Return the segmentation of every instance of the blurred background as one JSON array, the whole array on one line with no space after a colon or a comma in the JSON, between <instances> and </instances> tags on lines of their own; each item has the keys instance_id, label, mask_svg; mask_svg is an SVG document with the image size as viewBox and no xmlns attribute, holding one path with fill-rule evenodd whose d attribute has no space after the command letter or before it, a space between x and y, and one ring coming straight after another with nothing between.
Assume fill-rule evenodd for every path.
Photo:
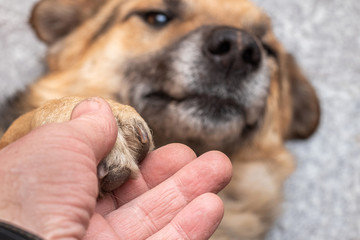
<instances>
[{"instance_id":1,"label":"blurred background","mask_svg":"<svg viewBox=\"0 0 360 240\"><path fill-rule=\"evenodd\" d=\"M360 0L304 0L300 1L290 0L253 0L271 16L276 34L290 52L293 53L318 92L322 107L322 121L318 132L308 141L289 142L288 146L297 158L297 170L287 183L282 215L266 240L360 240ZM28 16L35 0L0 0L0 105L5 98L34 80L45 71L43 63L45 48L35 37L27 23Z\"/></svg>"}]
</instances>

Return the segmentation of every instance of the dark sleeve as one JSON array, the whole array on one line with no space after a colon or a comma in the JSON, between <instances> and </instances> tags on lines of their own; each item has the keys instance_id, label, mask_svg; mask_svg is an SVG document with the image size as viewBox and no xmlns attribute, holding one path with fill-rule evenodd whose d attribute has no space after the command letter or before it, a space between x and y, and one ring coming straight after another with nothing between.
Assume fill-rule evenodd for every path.
<instances>
[{"instance_id":1,"label":"dark sleeve","mask_svg":"<svg viewBox=\"0 0 360 240\"><path fill-rule=\"evenodd\" d=\"M2 222L0 220L0 240L43 240L43 239L18 227L8 223Z\"/></svg>"}]
</instances>

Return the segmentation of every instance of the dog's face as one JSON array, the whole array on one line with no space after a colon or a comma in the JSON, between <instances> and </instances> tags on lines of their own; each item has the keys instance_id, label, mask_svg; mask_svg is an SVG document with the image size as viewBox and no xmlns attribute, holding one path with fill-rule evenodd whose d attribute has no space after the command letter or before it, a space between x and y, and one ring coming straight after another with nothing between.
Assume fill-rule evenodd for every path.
<instances>
[{"instance_id":1,"label":"dog's face","mask_svg":"<svg viewBox=\"0 0 360 240\"><path fill-rule=\"evenodd\" d=\"M135 107L153 129L157 146L170 142L180 142L190 145L199 153L211 149L217 149L230 153L237 147L250 139L279 141L291 137L307 137L316 129L319 117L319 109L316 96L313 89L298 69L296 64L274 37L268 17L259 9L247 0L99 0L43 0L34 9L31 21L40 38L50 45L48 60L50 71L64 73L67 80L49 83L59 92L63 91L65 95L99 95L113 98Z\"/></svg>"}]
</instances>

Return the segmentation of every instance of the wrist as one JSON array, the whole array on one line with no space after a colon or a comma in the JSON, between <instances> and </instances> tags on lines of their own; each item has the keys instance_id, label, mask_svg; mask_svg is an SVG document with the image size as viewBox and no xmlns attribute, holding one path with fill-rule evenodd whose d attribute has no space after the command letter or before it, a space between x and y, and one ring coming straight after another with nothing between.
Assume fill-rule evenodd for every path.
<instances>
[{"instance_id":1,"label":"wrist","mask_svg":"<svg viewBox=\"0 0 360 240\"><path fill-rule=\"evenodd\" d=\"M5 165L4 169L9 169L6 171L0 171L1 176L0 179L0 192L7 194L0 195L0 224L2 228L5 228L5 225L14 226L36 234L34 224L39 221L34 218L28 218L34 213L27 213L26 210L27 208L24 204L31 202L31 197L27 193L31 191L27 185L22 183L21 180L24 180L26 173L16 170L19 169L14 162L12 162L12 165L7 166ZM27 192L22 190L27 189Z\"/></svg>"}]
</instances>

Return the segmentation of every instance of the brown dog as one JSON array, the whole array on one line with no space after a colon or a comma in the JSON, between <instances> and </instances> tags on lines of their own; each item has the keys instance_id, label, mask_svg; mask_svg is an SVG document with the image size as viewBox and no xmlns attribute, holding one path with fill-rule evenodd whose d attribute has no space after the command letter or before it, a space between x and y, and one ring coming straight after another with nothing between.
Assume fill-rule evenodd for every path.
<instances>
[{"instance_id":1,"label":"brown dog","mask_svg":"<svg viewBox=\"0 0 360 240\"><path fill-rule=\"evenodd\" d=\"M293 159L284 146L284 140L294 138L306 138L313 133L319 123L319 104L314 90L299 69L295 61L284 49L274 36L269 19L262 11L247 0L65 0L42 0L34 7L31 22L40 39L49 44L48 61L49 73L29 87L26 92L13 98L4 109L0 123L4 129L20 114L35 109L16 120L1 139L1 148L38 126L50 122L68 120L74 106L85 97L99 96L132 106L139 112L153 131L156 144L160 146L170 142L180 142L189 145L199 154L212 149L221 150L231 157L234 169L232 182L221 194L225 204L225 218L214 237L218 239L262 239L276 217L282 197L283 182L294 169ZM152 137L146 123L131 109L109 100L119 124L119 135L116 147L98 168L102 191L110 191L120 185L137 167L137 163L152 146ZM44 105L49 99L59 99Z\"/></svg>"}]
</instances>

